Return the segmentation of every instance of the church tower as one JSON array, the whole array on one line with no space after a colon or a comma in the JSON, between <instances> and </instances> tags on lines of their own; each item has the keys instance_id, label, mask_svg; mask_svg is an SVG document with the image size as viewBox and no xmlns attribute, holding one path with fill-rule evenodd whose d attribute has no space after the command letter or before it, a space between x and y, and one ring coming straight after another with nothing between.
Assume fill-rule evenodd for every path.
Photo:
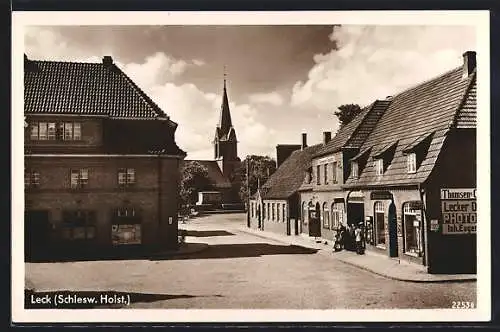
<instances>
[{"instance_id":1,"label":"church tower","mask_svg":"<svg viewBox=\"0 0 500 332\"><path fill-rule=\"evenodd\" d=\"M220 113L219 122L216 128L215 137L213 142L214 148L214 157L224 175L231 180L236 166L240 160L237 154L237 143L236 133L232 123L226 85L226 75L224 72L224 78L223 95Z\"/></svg>"}]
</instances>

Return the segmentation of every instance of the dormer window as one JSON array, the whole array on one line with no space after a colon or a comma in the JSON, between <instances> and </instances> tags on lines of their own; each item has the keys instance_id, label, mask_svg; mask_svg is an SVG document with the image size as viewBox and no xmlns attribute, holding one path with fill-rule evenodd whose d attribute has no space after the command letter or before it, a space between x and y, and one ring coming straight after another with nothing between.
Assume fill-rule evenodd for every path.
<instances>
[{"instance_id":1,"label":"dormer window","mask_svg":"<svg viewBox=\"0 0 500 332\"><path fill-rule=\"evenodd\" d=\"M383 175L384 171L384 168L383 159L376 159L375 161L374 159L374 164L376 175L379 176Z\"/></svg>"},{"instance_id":2,"label":"dormer window","mask_svg":"<svg viewBox=\"0 0 500 332\"><path fill-rule=\"evenodd\" d=\"M409 174L416 173L418 169L426 157L429 148L433 138L433 133L429 134L424 134L417 138L403 149L403 153L407 158L407 173Z\"/></svg>"},{"instance_id":3,"label":"dormer window","mask_svg":"<svg viewBox=\"0 0 500 332\"><path fill-rule=\"evenodd\" d=\"M412 152L414 153L409 153L407 156L407 172L410 173L416 173L416 164L417 162L416 153Z\"/></svg>"},{"instance_id":4,"label":"dormer window","mask_svg":"<svg viewBox=\"0 0 500 332\"><path fill-rule=\"evenodd\" d=\"M358 162L354 161L353 163L352 161L351 168L351 173L353 178L356 179L357 179L359 175L358 172Z\"/></svg>"}]
</instances>

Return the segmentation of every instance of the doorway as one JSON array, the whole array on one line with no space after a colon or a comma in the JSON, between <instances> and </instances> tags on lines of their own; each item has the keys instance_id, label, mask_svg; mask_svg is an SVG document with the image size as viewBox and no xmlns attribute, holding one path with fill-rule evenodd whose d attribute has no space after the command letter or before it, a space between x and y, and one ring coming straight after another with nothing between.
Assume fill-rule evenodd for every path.
<instances>
[{"instance_id":1,"label":"doorway","mask_svg":"<svg viewBox=\"0 0 500 332\"><path fill-rule=\"evenodd\" d=\"M363 223L364 219L364 203L362 202L348 202L347 211L347 221L348 225L356 225L360 223L360 222Z\"/></svg>"},{"instance_id":2,"label":"doorway","mask_svg":"<svg viewBox=\"0 0 500 332\"><path fill-rule=\"evenodd\" d=\"M34 210L30 211L25 211L25 261L33 258L42 256L48 252L50 226L49 219L49 211L43 210Z\"/></svg>"},{"instance_id":3,"label":"doorway","mask_svg":"<svg viewBox=\"0 0 500 332\"><path fill-rule=\"evenodd\" d=\"M389 235L389 245L390 257L398 257L398 243L397 236L398 238L397 229L397 221L396 208L394 202L390 202L392 203L389 206L388 213Z\"/></svg>"},{"instance_id":4,"label":"doorway","mask_svg":"<svg viewBox=\"0 0 500 332\"><path fill-rule=\"evenodd\" d=\"M309 236L314 237L321 237L321 233L320 216L320 206L317 202L315 206L310 206L309 211Z\"/></svg>"}]
</instances>

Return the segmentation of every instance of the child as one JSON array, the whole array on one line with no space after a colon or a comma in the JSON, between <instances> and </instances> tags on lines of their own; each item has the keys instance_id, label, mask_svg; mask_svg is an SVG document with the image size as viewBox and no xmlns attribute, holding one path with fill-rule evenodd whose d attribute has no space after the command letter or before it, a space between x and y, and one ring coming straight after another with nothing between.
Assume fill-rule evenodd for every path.
<instances>
[{"instance_id":1,"label":"child","mask_svg":"<svg viewBox=\"0 0 500 332\"><path fill-rule=\"evenodd\" d=\"M356 226L354 233L356 245L356 250L357 254L363 254L362 237L361 223Z\"/></svg>"}]
</instances>

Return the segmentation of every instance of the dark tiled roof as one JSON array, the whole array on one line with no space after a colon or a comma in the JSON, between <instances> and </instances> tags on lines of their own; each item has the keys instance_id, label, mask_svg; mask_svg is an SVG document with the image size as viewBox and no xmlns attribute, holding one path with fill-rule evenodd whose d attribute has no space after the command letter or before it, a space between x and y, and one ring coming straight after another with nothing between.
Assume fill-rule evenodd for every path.
<instances>
[{"instance_id":1,"label":"dark tiled roof","mask_svg":"<svg viewBox=\"0 0 500 332\"><path fill-rule=\"evenodd\" d=\"M477 95L477 86L476 79L474 76L474 80L470 89L466 97L462 106L457 114L457 117L454 124L457 128L476 128L476 124L477 110L476 106L477 100L476 101Z\"/></svg>"},{"instance_id":2,"label":"dark tiled roof","mask_svg":"<svg viewBox=\"0 0 500 332\"><path fill-rule=\"evenodd\" d=\"M308 147L303 150L297 150L293 152L271 176L262 188L263 198L268 199L286 199L296 192L302 184L304 180L305 172L311 165L311 161L313 157L323 146L321 143L313 146Z\"/></svg>"},{"instance_id":3,"label":"dark tiled roof","mask_svg":"<svg viewBox=\"0 0 500 332\"><path fill-rule=\"evenodd\" d=\"M229 188L231 187L231 183L223 174L217 163L217 161L213 160L186 160L186 162L193 161L195 161L206 167L208 171L208 176L212 184L217 188Z\"/></svg>"},{"instance_id":4,"label":"dark tiled roof","mask_svg":"<svg viewBox=\"0 0 500 332\"><path fill-rule=\"evenodd\" d=\"M370 158L365 168L361 170L357 180L349 177L346 183L346 187L352 187L370 185L390 185L415 184L424 182L430 174L438 157L448 130L452 126L464 100L467 109L475 109L475 97L469 96L469 92L475 95L474 86L470 89L472 83L475 78L475 73L467 78L462 78L462 66L440 76L405 91L395 96L388 108L362 146L361 150L372 147ZM426 155L416 173L411 174L407 173L407 158L403 151L418 139L434 133ZM391 162L382 176L376 176L372 161L373 154L394 142L397 142L395 153ZM463 112L464 116L469 113Z\"/></svg>"},{"instance_id":5,"label":"dark tiled roof","mask_svg":"<svg viewBox=\"0 0 500 332\"><path fill-rule=\"evenodd\" d=\"M102 115L119 118L149 118L166 117L165 113L121 70L115 64L64 62L25 60L24 89L25 113L48 113L94 115Z\"/></svg>"},{"instance_id":6,"label":"dark tiled roof","mask_svg":"<svg viewBox=\"0 0 500 332\"><path fill-rule=\"evenodd\" d=\"M359 148L363 143L366 138L373 129L383 113L390 103L390 101L384 100L377 100L377 101L364 108L361 113L357 115L354 119L344 126L340 128L333 138L321 149L316 154L317 157L336 152L344 147L355 148Z\"/></svg>"}]
</instances>

